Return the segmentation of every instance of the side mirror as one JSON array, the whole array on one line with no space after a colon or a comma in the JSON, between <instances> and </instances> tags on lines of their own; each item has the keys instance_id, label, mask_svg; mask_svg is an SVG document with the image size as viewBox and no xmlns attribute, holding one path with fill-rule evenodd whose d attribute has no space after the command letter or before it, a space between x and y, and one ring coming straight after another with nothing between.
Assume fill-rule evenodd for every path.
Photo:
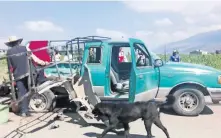
<instances>
[{"instance_id":1,"label":"side mirror","mask_svg":"<svg viewBox=\"0 0 221 138\"><path fill-rule=\"evenodd\" d=\"M161 59L158 59L154 60L154 65L155 67L159 67L163 66L163 61Z\"/></svg>"}]
</instances>

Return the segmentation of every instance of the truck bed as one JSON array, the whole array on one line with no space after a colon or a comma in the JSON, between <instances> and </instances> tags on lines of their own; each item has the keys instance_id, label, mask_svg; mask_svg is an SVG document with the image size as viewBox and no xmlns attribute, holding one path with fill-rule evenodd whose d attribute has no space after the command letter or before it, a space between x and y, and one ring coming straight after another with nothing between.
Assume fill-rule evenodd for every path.
<instances>
[{"instance_id":1,"label":"truck bed","mask_svg":"<svg viewBox=\"0 0 221 138\"><path fill-rule=\"evenodd\" d=\"M58 69L61 76L62 77L66 78L67 77L71 75L69 62L59 62L61 63L57 63ZM44 71L46 76L48 77L53 76L58 77L58 73L56 67L56 65L52 66L48 68L47 67ZM80 63L76 63L72 62L71 65L71 69L73 74L75 74L77 70L80 70L81 65Z\"/></svg>"}]
</instances>

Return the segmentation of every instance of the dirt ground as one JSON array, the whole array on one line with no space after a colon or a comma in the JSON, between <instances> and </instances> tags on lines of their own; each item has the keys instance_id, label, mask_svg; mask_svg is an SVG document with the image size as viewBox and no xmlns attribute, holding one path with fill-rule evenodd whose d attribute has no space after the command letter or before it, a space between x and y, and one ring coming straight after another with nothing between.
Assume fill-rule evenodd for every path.
<instances>
[{"instance_id":1,"label":"dirt ground","mask_svg":"<svg viewBox=\"0 0 221 138\"><path fill-rule=\"evenodd\" d=\"M33 117L23 119L17 116L10 112L10 120L8 123L0 125L0 137L3 138L38 138L43 137L58 138L62 137L69 138L96 138L97 134L101 134L102 130L102 125L88 126L83 126L84 123L77 114L73 113L65 113L65 117L66 117L64 121L53 121L53 119L56 115L61 109L56 109L56 112L47 113L43 113L33 114ZM165 113L161 113L161 118L163 123L168 130L171 137L172 138L220 138L221 134L220 128L221 116L221 105L212 105L212 104L207 107L201 115L196 117L183 117L175 115L171 112ZM146 134L145 128L143 123L140 119L130 124L131 127L130 132L130 138L145 138ZM157 137L154 138L167 138L164 134L160 129L153 125L152 129L152 133ZM110 132L105 138L122 138L122 136L117 136L113 133ZM59 128L53 129L49 129L54 123L60 126Z\"/></svg>"}]
</instances>

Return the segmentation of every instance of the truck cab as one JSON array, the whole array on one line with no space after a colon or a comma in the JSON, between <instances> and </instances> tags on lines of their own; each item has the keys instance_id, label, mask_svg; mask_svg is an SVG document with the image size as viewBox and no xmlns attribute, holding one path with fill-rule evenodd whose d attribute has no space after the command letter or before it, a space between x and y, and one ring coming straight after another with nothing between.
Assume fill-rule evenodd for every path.
<instances>
[{"instance_id":1,"label":"truck cab","mask_svg":"<svg viewBox=\"0 0 221 138\"><path fill-rule=\"evenodd\" d=\"M90 70L94 90L99 97L103 100L123 100L136 101L149 100L155 98L156 94L157 94L159 75L158 69L155 65L150 53L145 45L141 40L133 39L129 39L129 41L111 41L105 42L87 43L84 50L83 60L83 64L87 64L87 65Z\"/></svg>"}]
</instances>

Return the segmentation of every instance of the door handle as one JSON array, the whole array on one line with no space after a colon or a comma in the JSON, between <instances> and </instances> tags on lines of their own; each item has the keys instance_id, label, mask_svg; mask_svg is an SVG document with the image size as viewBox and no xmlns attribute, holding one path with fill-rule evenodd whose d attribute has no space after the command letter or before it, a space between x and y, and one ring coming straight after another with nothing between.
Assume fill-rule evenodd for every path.
<instances>
[{"instance_id":1,"label":"door handle","mask_svg":"<svg viewBox=\"0 0 221 138\"><path fill-rule=\"evenodd\" d=\"M139 75L139 79L143 79L143 75Z\"/></svg>"}]
</instances>

